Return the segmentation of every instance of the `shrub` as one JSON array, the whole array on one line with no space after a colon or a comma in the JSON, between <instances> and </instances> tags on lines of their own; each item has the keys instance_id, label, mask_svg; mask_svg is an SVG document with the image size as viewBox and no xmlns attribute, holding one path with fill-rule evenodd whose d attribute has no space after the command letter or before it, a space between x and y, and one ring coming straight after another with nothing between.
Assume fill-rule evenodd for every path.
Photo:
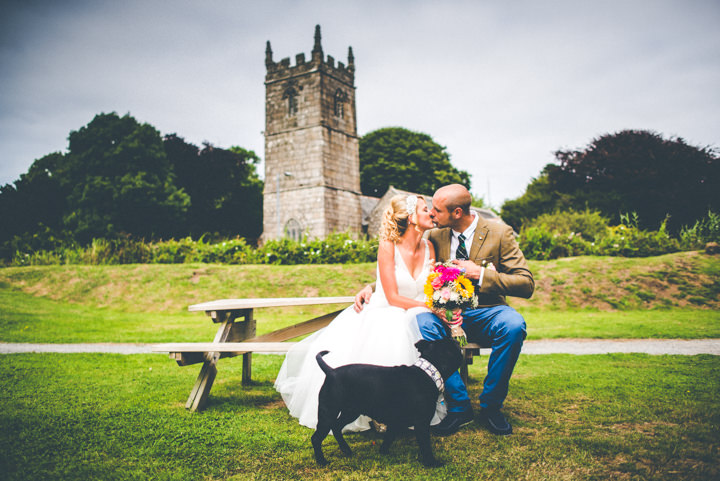
<instances>
[{"instance_id":1,"label":"shrub","mask_svg":"<svg viewBox=\"0 0 720 481\"><path fill-rule=\"evenodd\" d=\"M670 237L667 232L665 226L665 221L658 231L646 231L634 226L627 226L623 224L610 228L607 235L601 239L596 247L598 255L632 257L643 257L659 255L679 251L680 247L678 240Z\"/></svg>"},{"instance_id":2,"label":"shrub","mask_svg":"<svg viewBox=\"0 0 720 481\"><path fill-rule=\"evenodd\" d=\"M170 264L191 262L198 257L198 246L202 243L202 239L194 241L189 237L181 239L155 242L150 246L151 254L151 262L161 264Z\"/></svg>"},{"instance_id":3,"label":"shrub","mask_svg":"<svg viewBox=\"0 0 720 481\"><path fill-rule=\"evenodd\" d=\"M16 266L62 264L87 264L91 265L141 263L191 263L256 264L319 264L375 262L378 244L376 239L357 239L349 233L337 233L322 239L295 241L288 239L272 240L257 248L250 245L242 238L220 240L213 242L206 242L204 238L195 241L189 237L149 243L125 238L108 240L104 239L95 239L86 248L71 243L52 249L32 251L28 248L17 250L8 263Z\"/></svg>"},{"instance_id":4,"label":"shrub","mask_svg":"<svg viewBox=\"0 0 720 481\"><path fill-rule=\"evenodd\" d=\"M46 240L17 238L5 246L6 251L14 247L13 254L4 258L4 264L19 266L29 265L74 264L187 263L260 264L340 264L375 262L377 254L378 239L358 239L349 233L336 233L322 239L296 241L288 239L271 240L256 249L243 238L207 241L204 237L195 241L190 237L147 243L127 237L115 239L95 239L88 246L83 247L54 236ZM664 222L657 231L647 231L637 228L637 214L622 215L623 224L611 227L604 224L606 220L596 212L587 210L583 212L571 211L542 215L523 228L517 241L526 258L536 260L548 260L566 256L595 255L635 257L660 255L685 249L700 249L708 241L720 241L720 215L708 211L707 217L682 230L678 239L669 236ZM51 248L32 249L34 245L56 246Z\"/></svg>"},{"instance_id":5,"label":"shrub","mask_svg":"<svg viewBox=\"0 0 720 481\"><path fill-rule=\"evenodd\" d=\"M720 242L720 215L709 210L706 217L696 221L692 227L683 226L679 233L679 240L681 247L686 250L702 249L707 242Z\"/></svg>"},{"instance_id":6,"label":"shrub","mask_svg":"<svg viewBox=\"0 0 720 481\"><path fill-rule=\"evenodd\" d=\"M549 230L537 226L523 229L518 241L521 249L526 258L536 260L547 260L562 257L594 254L593 247L591 243L583 239L581 235L573 232L567 235L549 231Z\"/></svg>"},{"instance_id":7,"label":"shrub","mask_svg":"<svg viewBox=\"0 0 720 481\"><path fill-rule=\"evenodd\" d=\"M373 262L376 260L378 243L377 239L363 240L355 239L350 233L335 233L324 239L304 240L299 242L288 239L270 240L257 250L256 259L258 263L271 264L321 264Z\"/></svg>"},{"instance_id":8,"label":"shrub","mask_svg":"<svg viewBox=\"0 0 720 481\"><path fill-rule=\"evenodd\" d=\"M120 238L118 239L93 239L89 246L83 248L74 243L64 244L52 249L31 250L28 245L23 246L23 250L17 250L9 264L18 266L29 265L85 264L94 265L145 263L150 261L150 246L144 242L127 238Z\"/></svg>"},{"instance_id":9,"label":"shrub","mask_svg":"<svg viewBox=\"0 0 720 481\"><path fill-rule=\"evenodd\" d=\"M529 227L523 229L519 238L520 247L527 259L546 260L569 256L586 255L594 255L636 257L654 256L681 250L681 242L668 234L665 220L657 231L646 231L639 228L637 215L633 213L621 215L623 224L611 227L601 225L599 220L604 219L596 213L586 211L585 213L569 212L558 212L540 217L532 222ZM592 241L585 238L582 231L569 230L581 227L582 224L595 237Z\"/></svg>"},{"instance_id":10,"label":"shrub","mask_svg":"<svg viewBox=\"0 0 720 481\"><path fill-rule=\"evenodd\" d=\"M592 242L603 236L606 232L608 228L609 220L602 216L600 212L587 209L584 211L579 211L569 210L543 214L525 224L527 228L536 227L550 232L568 236L580 236L584 239Z\"/></svg>"}]
</instances>

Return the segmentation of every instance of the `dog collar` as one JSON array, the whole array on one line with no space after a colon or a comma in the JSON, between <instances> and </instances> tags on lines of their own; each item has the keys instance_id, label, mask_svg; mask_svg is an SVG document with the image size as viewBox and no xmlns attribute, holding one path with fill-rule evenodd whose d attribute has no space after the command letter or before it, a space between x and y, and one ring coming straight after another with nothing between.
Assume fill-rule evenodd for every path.
<instances>
[{"instance_id":1,"label":"dog collar","mask_svg":"<svg viewBox=\"0 0 720 481\"><path fill-rule=\"evenodd\" d=\"M442 393L444 390L444 382L441 375L435 366L427 360L421 357L413 364L423 370L431 379L435 384L439 392Z\"/></svg>"}]
</instances>

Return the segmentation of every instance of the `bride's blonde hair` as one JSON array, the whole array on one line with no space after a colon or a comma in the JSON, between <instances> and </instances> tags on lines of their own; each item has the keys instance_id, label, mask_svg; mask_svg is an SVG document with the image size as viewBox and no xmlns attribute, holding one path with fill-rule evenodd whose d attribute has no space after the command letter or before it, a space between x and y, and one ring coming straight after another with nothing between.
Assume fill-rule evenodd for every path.
<instances>
[{"instance_id":1,"label":"bride's blonde hair","mask_svg":"<svg viewBox=\"0 0 720 481\"><path fill-rule=\"evenodd\" d=\"M414 196L396 195L391 199L390 204L384 212L382 222L379 231L380 240L389 240L393 242L397 242L407 229L412 218L416 213L417 199L424 199L420 196Z\"/></svg>"}]
</instances>

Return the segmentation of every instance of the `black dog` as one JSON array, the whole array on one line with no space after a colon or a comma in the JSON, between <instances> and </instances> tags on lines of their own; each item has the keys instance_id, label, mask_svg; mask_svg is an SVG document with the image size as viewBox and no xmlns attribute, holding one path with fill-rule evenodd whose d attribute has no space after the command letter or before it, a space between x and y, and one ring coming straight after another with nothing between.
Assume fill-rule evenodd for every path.
<instances>
[{"instance_id":1,"label":"black dog","mask_svg":"<svg viewBox=\"0 0 720 481\"><path fill-rule=\"evenodd\" d=\"M362 414L388 426L379 452L386 454L399 431L412 426L419 446L422 463L427 466L436 466L440 464L433 456L430 440L430 423L434 414L439 393L444 381L460 367L463 357L457 342L448 338L435 341L421 340L414 345L422 355L416 365L388 367L363 364L350 364L334 369L328 366L322 358L328 351L317 353L316 360L327 376L319 393L318 420L317 428L311 439L317 463L323 465L328 463L322 452L322 443L331 429L344 455L353 454L342 434L342 428Z\"/></svg>"}]
</instances>

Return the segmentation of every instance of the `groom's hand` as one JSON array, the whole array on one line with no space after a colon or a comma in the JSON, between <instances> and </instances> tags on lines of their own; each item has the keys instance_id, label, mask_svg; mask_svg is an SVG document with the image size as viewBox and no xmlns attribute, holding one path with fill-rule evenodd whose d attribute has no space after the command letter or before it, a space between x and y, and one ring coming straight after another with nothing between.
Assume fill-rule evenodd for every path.
<instances>
[{"instance_id":1,"label":"groom's hand","mask_svg":"<svg viewBox=\"0 0 720 481\"><path fill-rule=\"evenodd\" d=\"M369 285L366 286L360 291L356 294L355 298L354 307L355 311L359 313L363 309L364 305L369 301L372 295L372 289Z\"/></svg>"},{"instance_id":2,"label":"groom's hand","mask_svg":"<svg viewBox=\"0 0 720 481\"><path fill-rule=\"evenodd\" d=\"M450 261L455 265L465 270L465 276L470 279L475 281L479 280L482 268L478 265L472 261L468 260L455 260Z\"/></svg>"}]
</instances>

